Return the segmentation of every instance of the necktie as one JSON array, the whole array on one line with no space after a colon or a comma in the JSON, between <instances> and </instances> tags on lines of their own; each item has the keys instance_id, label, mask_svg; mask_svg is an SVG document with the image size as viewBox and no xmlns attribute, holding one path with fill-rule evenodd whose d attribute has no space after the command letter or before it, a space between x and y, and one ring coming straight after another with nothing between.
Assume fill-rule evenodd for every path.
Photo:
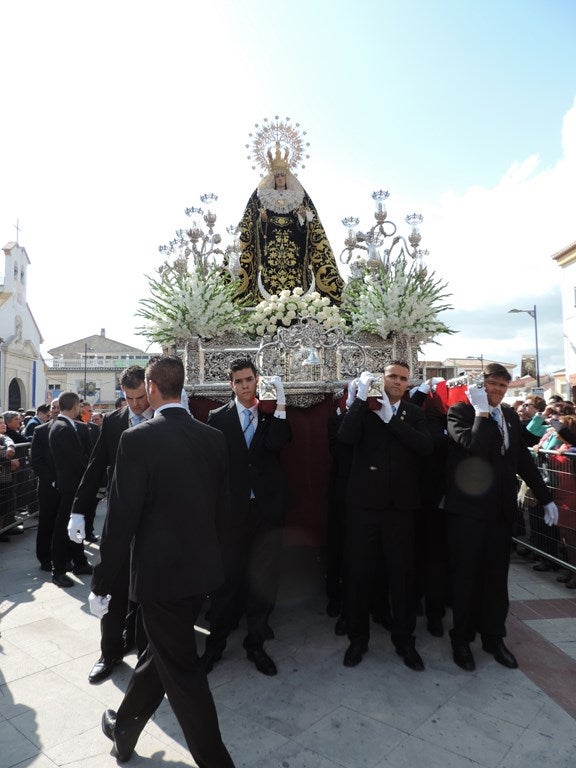
<instances>
[{"instance_id":1,"label":"necktie","mask_svg":"<svg viewBox=\"0 0 576 768\"><path fill-rule=\"evenodd\" d=\"M250 446L253 436L255 431L253 423L254 419L250 410L248 409L244 409L243 416L244 420L244 424L243 429L245 440L248 447Z\"/></svg>"},{"instance_id":2,"label":"necktie","mask_svg":"<svg viewBox=\"0 0 576 768\"><path fill-rule=\"evenodd\" d=\"M393 415L396 415L397 411L397 407L396 405L392 405L392 411Z\"/></svg>"},{"instance_id":3,"label":"necktie","mask_svg":"<svg viewBox=\"0 0 576 768\"><path fill-rule=\"evenodd\" d=\"M507 447L507 441L502 420L502 414L498 408L494 408L491 412L491 416L495 421L497 425L500 432L501 438L501 452L503 456L505 452Z\"/></svg>"},{"instance_id":4,"label":"necktie","mask_svg":"<svg viewBox=\"0 0 576 768\"><path fill-rule=\"evenodd\" d=\"M131 418L131 426L135 426L142 422L145 418L141 415L138 415L134 414Z\"/></svg>"}]
</instances>

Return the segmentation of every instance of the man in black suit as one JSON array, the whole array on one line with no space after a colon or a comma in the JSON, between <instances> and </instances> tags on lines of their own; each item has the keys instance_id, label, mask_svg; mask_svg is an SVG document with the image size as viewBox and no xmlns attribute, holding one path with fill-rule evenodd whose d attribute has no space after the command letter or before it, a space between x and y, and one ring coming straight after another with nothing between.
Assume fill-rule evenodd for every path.
<instances>
[{"instance_id":1,"label":"man in black suit","mask_svg":"<svg viewBox=\"0 0 576 768\"><path fill-rule=\"evenodd\" d=\"M419 671L424 669L424 664L415 647L416 604L414 586L414 512L421 507L420 480L423 458L432 454L433 444L425 418L420 408L402 400L409 384L409 366L404 361L394 361L384 369L384 388L378 410L371 410L367 402L370 385L376 377L367 371L361 375L357 387L357 397L343 418L338 434L341 441L353 447L353 456L348 486L345 537L345 608L350 644L344 656L344 666L353 667L360 663L368 648L369 634L369 598L380 555L383 549L389 585L392 618L391 637L397 652L409 668Z\"/></svg>"},{"instance_id":2,"label":"man in black suit","mask_svg":"<svg viewBox=\"0 0 576 768\"><path fill-rule=\"evenodd\" d=\"M56 473L56 487L60 495L59 503L53 532L52 545L53 583L60 587L70 587L75 584L66 573L68 557L72 557L72 572L76 575L88 575L92 573L92 569L88 562L81 542L69 543L67 530L74 497L88 463L90 452L89 436L85 425L75 421L81 405L77 393L68 391L59 396L60 413L51 426L49 433L49 444Z\"/></svg>"},{"instance_id":3,"label":"man in black suit","mask_svg":"<svg viewBox=\"0 0 576 768\"><path fill-rule=\"evenodd\" d=\"M36 554L43 571L52 571L52 538L60 499L60 495L56 487L56 472L49 443L49 432L54 419L59 415L60 411L58 397L50 403L50 422L38 425L33 432L30 454L32 467L38 479L38 524L36 540Z\"/></svg>"},{"instance_id":4,"label":"man in black suit","mask_svg":"<svg viewBox=\"0 0 576 768\"><path fill-rule=\"evenodd\" d=\"M262 674L271 676L277 673L276 664L264 650L264 641L274 636L267 622L275 604L278 581L278 567L284 518L289 496L287 482L279 461L279 452L291 440L291 430L286 418L285 396L280 377L273 377L277 397L275 414L271 416L260 409L257 397L258 375L252 359L240 358L230 363L230 384L235 396L228 404L210 412L207 423L224 433L228 448L230 471L230 489L235 511L227 529L222 532L222 536L226 582L212 597L210 612L210 632L202 659L207 673L222 656L228 637L245 611L247 622L247 634L243 642L248 658Z\"/></svg>"},{"instance_id":5,"label":"man in black suit","mask_svg":"<svg viewBox=\"0 0 576 768\"><path fill-rule=\"evenodd\" d=\"M483 386L471 385L467 393L469 402L460 402L450 408L448 414L448 432L453 441L449 447L447 488L445 501L452 582L453 624L451 634L454 662L467 671L475 670L475 665L470 646L478 631L481 635L483 649L494 656L497 662L509 668L518 667L516 659L504 644L505 624L509 603L507 586L512 532L517 510L517 474L527 483L545 509L546 522L550 525L557 523L558 510L525 444L518 415L513 408L503 403L511 377L507 369L500 364L492 363L485 367Z\"/></svg>"},{"instance_id":6,"label":"man in black suit","mask_svg":"<svg viewBox=\"0 0 576 768\"><path fill-rule=\"evenodd\" d=\"M101 541L101 562L95 567L90 598L91 612L101 616L131 550L131 598L139 602L149 646L140 657L118 712L106 709L102 722L104 733L113 740L119 761L129 760L141 732L166 695L183 731L188 747L199 768L233 768L232 761L222 741L213 699L196 650L195 623L206 596L223 582L223 567L218 533L219 517L230 513L227 452L224 439L218 431L194 420L180 404L185 369L180 358L165 356L149 364L146 370L146 394L156 416L121 434L108 508Z\"/></svg>"},{"instance_id":7,"label":"man in black suit","mask_svg":"<svg viewBox=\"0 0 576 768\"><path fill-rule=\"evenodd\" d=\"M118 447L121 436L125 430L151 418L154 414L148 402L144 378L145 370L140 366L134 365L125 369L120 376L120 383L127 405L120 408L105 416L87 468L75 496L70 519L69 533L72 540L76 541L85 534L85 520L97 502L97 495L105 476L111 481ZM101 656L93 666L88 677L90 683L98 683L110 677L115 666L121 662L124 655L134 644L137 605L129 605L129 557L119 572L117 581L110 590L111 599L108 611L101 621ZM144 650L145 638L138 637L139 651Z\"/></svg>"}]
</instances>

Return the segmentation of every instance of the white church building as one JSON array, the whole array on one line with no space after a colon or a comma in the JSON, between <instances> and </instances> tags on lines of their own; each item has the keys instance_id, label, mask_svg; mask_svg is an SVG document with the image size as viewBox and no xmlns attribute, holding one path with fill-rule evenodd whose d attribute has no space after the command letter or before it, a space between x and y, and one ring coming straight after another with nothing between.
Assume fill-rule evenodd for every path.
<instances>
[{"instance_id":1,"label":"white church building","mask_svg":"<svg viewBox=\"0 0 576 768\"><path fill-rule=\"evenodd\" d=\"M3 247L4 259L3 277L0 273L0 411L34 408L44 401L46 387L45 378L45 368L40 349L43 339L26 300L27 272L30 261L25 249L15 242L10 242Z\"/></svg>"}]
</instances>

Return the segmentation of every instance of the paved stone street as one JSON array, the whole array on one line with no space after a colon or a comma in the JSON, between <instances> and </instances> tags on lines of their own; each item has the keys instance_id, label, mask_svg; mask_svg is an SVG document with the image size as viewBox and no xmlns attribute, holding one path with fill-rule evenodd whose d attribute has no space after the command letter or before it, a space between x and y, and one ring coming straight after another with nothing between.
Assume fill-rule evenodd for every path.
<instances>
[{"instance_id":1,"label":"paved stone street","mask_svg":"<svg viewBox=\"0 0 576 768\"><path fill-rule=\"evenodd\" d=\"M226 743L238 768L539 768L573 768L576 751L576 599L551 573L535 573L528 562L514 561L511 574L511 611L508 643L521 664L518 672L502 668L475 643L476 672L468 674L453 665L448 638L432 638L419 618L417 646L427 664L425 673L410 672L394 652L387 632L375 625L370 648L361 665L350 670L341 664L347 640L333 635L334 620L326 617L321 565L314 551L288 552L281 599L271 621L277 638L266 646L279 668L278 677L266 678L244 659L241 628L232 637L224 657L209 677ZM35 529L31 520L25 533L0 546L0 768L103 767L117 763L99 725L104 708L117 708L136 658L129 655L110 680L95 686L87 684L87 674L99 654L99 622L87 612L88 579L76 579L75 587L64 591L51 584L50 575L39 570L34 553ZM145 730L128 765L175 768L194 765L166 700ZM97 546L90 546L92 563L98 559ZM102 524L103 510L99 509L97 528Z\"/></svg>"}]
</instances>

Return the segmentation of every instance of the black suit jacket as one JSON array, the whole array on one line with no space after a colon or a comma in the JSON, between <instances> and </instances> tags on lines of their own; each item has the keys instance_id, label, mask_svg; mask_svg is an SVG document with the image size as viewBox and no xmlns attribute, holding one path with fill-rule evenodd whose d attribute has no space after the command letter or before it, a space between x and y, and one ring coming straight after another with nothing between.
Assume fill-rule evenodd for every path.
<instances>
[{"instance_id":1,"label":"black suit jacket","mask_svg":"<svg viewBox=\"0 0 576 768\"><path fill-rule=\"evenodd\" d=\"M54 421L49 432L49 443L56 472L56 487L61 494L74 494L81 480L87 465L90 452L90 445L88 431L84 424L76 422L76 430L66 418L59 416Z\"/></svg>"},{"instance_id":2,"label":"black suit jacket","mask_svg":"<svg viewBox=\"0 0 576 768\"><path fill-rule=\"evenodd\" d=\"M207 423L224 434L228 448L230 472L230 488L237 522L243 522L248 512L251 490L259 505L269 519L281 523L290 499L290 490L279 460L280 451L291 439L291 429L287 420L274 417L259 410L257 426L249 448L247 447L235 400L233 398L229 403L216 410L210 411Z\"/></svg>"},{"instance_id":3,"label":"black suit jacket","mask_svg":"<svg viewBox=\"0 0 576 768\"><path fill-rule=\"evenodd\" d=\"M121 437L110 492L109 503L100 546L101 561L94 570L91 589L98 595L110 594L116 577L132 546L131 569L131 598L137 602L178 600L193 595L208 594L223 582L221 551L217 533L218 517L229 513L228 461L225 441L218 431L193 419L182 407L172 407L163 410L152 419L124 432Z\"/></svg>"},{"instance_id":4,"label":"black suit jacket","mask_svg":"<svg viewBox=\"0 0 576 768\"><path fill-rule=\"evenodd\" d=\"M376 509L417 509L421 506L420 484L423 458L430 455L433 449L433 442L422 410L409 402L399 401L397 414L386 425L376 413L371 411L366 402L357 398L344 416L338 434L338 439L354 448L347 495L348 504L357 507Z\"/></svg>"},{"instance_id":5,"label":"black suit jacket","mask_svg":"<svg viewBox=\"0 0 576 768\"><path fill-rule=\"evenodd\" d=\"M53 422L49 421L38 426L33 433L30 452L31 456L31 465L40 482L46 485L52 485L56 480L56 471L50 448L49 439L49 435Z\"/></svg>"},{"instance_id":6,"label":"black suit jacket","mask_svg":"<svg viewBox=\"0 0 576 768\"><path fill-rule=\"evenodd\" d=\"M72 510L73 514L88 514L93 507L95 497L102 484L102 479L109 469L108 482L110 483L121 436L124 431L129 428L129 407L124 407L104 416L103 422L100 428L98 438L92 451L88 465L76 493Z\"/></svg>"},{"instance_id":7,"label":"black suit jacket","mask_svg":"<svg viewBox=\"0 0 576 768\"><path fill-rule=\"evenodd\" d=\"M517 474L525 481L542 504L552 501L551 493L547 488L525 443L519 417L512 407L501 404L509 439L509 448L502 454L502 437L497 423L490 417L477 417L472 405L462 401L451 407L448 413L448 431L452 441L449 448L447 488L445 507L450 512L485 519L497 519L503 517L512 522L517 508Z\"/></svg>"}]
</instances>

